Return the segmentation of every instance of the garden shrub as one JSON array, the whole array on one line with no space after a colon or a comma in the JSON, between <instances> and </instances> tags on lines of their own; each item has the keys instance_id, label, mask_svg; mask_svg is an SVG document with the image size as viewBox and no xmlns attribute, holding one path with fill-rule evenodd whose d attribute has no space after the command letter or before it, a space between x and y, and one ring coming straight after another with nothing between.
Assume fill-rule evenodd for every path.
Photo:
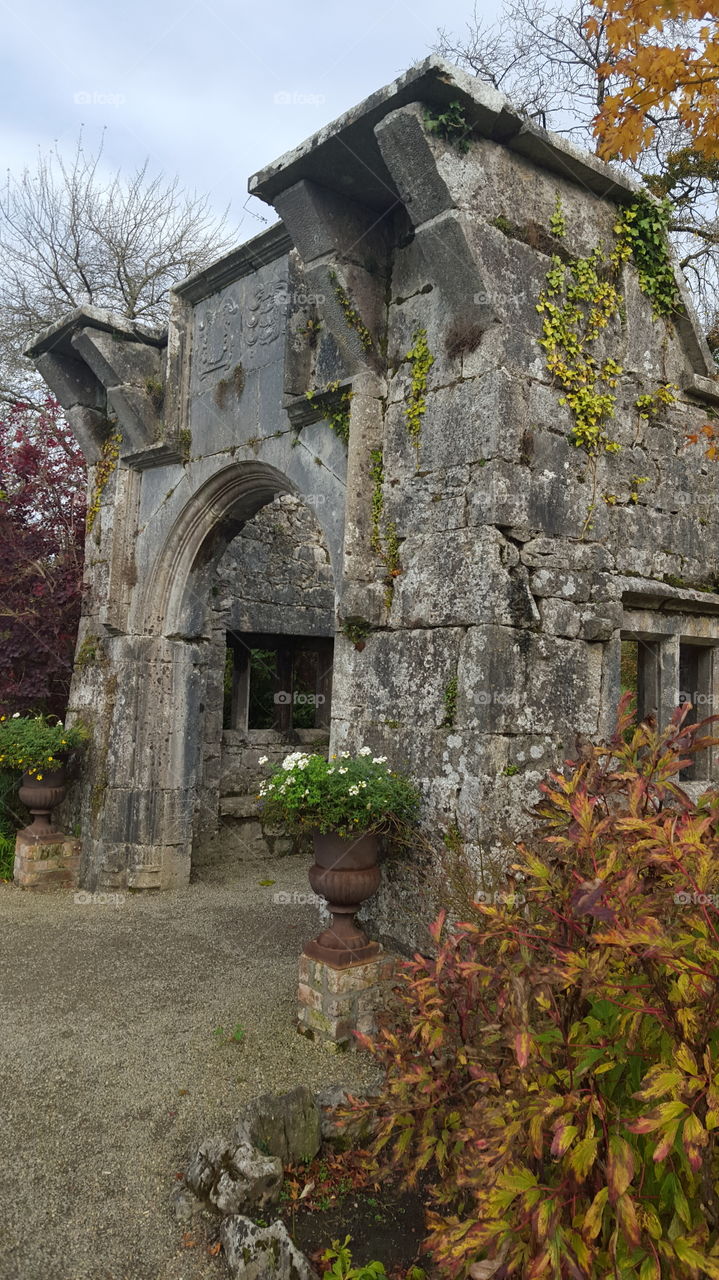
<instances>
[{"instance_id":1,"label":"garden shrub","mask_svg":"<svg viewBox=\"0 0 719 1280\"><path fill-rule=\"evenodd\" d=\"M31 820L28 812L18 799L17 792L18 781L17 774L0 768L0 880L11 880L13 875L16 832Z\"/></svg>"},{"instance_id":2,"label":"garden shrub","mask_svg":"<svg viewBox=\"0 0 719 1280\"><path fill-rule=\"evenodd\" d=\"M417 956L404 967L403 998L408 1025L364 1041L386 1069L376 1145L389 1165L403 1170L410 1184L425 1179L431 1199L427 1247L440 1275L475 1280L527 1280L719 1277L719 836L719 796L709 793L695 804L676 782L692 751L707 747L706 726L687 726L684 707L662 733L649 724L633 726L623 698L616 738L550 776L544 785L535 839L520 847L513 873L517 896L503 895L499 905L476 905L474 918L446 936L443 917L435 923L436 956Z\"/></svg>"}]
</instances>

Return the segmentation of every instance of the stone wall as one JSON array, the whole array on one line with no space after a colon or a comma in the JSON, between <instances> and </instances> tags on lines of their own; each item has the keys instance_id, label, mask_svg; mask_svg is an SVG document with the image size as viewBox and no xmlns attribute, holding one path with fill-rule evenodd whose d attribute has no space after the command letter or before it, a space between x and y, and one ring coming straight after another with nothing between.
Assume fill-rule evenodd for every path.
<instances>
[{"instance_id":1,"label":"stone wall","mask_svg":"<svg viewBox=\"0 0 719 1280\"><path fill-rule=\"evenodd\" d=\"M279 494L295 494L316 514L338 591L331 750L369 745L417 777L424 799L423 829L411 854L392 855L371 912L377 933L406 947L422 945L435 907L476 892L501 893L515 840L527 832L542 775L583 742L610 732L619 695L622 635L660 646L659 713L666 716L678 695L682 644L695 638L715 653L719 638L719 472L695 438L719 403L716 367L687 305L657 316L632 260L610 269L618 215L638 194L623 176L524 121L501 95L431 58L250 180L250 189L278 211L284 221L179 287L167 342L163 420L147 405L143 386L161 361L162 337L115 330L112 318L82 312L43 337L34 348L47 379L90 442L91 487L101 458L100 420L123 428L117 468L102 492L88 560L88 597L72 708L92 720L95 736L83 807L83 860L87 885L169 886L187 881L192 840L218 806L220 777L255 751L254 742L228 742L224 769L217 721L226 618L211 607L221 598L241 626L263 615L280 632L288 619L321 630L328 606L328 565L311 542L300 574L272 561L277 545L249 522ZM620 297L591 353L614 408L596 452L576 442L576 421L547 362L540 300L562 269L576 270L598 250ZM466 115L468 150L427 129L426 112L440 113L455 101ZM233 564L227 593L214 575L221 556L242 528L257 574ZM244 784L232 783L235 821L252 823ZM266 576L285 594L266 598L256 584Z\"/></svg>"},{"instance_id":2,"label":"stone wall","mask_svg":"<svg viewBox=\"0 0 719 1280\"><path fill-rule=\"evenodd\" d=\"M229 545L218 564L211 590L215 625L230 631L331 637L334 633L334 580L328 551L313 510L292 494L279 495L252 519Z\"/></svg>"}]
</instances>

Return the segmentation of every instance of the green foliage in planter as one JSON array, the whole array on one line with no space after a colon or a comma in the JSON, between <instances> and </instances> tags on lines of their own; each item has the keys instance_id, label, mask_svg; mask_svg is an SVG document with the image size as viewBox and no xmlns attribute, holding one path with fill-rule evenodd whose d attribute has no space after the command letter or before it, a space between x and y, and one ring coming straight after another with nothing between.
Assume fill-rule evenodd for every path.
<instances>
[{"instance_id":1,"label":"green foliage in planter","mask_svg":"<svg viewBox=\"0 0 719 1280\"><path fill-rule=\"evenodd\" d=\"M719 1275L719 797L711 792L695 804L676 783L691 752L707 747L703 726L687 726L681 709L665 731L633 725L624 698L613 742L548 778L538 812L538 833L530 847L521 846L514 874L521 879L522 899L475 907L476 917L445 937L442 916L433 927L437 956L406 963L404 993L408 1025L397 1032L386 1029L370 1047L387 1072L382 1099L355 1106L380 1112L377 1144L413 1183L422 1172L432 1193L428 1247L442 1277L528 1280L685 1280Z\"/></svg>"},{"instance_id":2,"label":"green foliage in planter","mask_svg":"<svg viewBox=\"0 0 719 1280\"><path fill-rule=\"evenodd\" d=\"M89 736L86 728L80 723L67 730L60 721L53 723L45 716L23 717L15 715L10 718L0 716L0 765L5 769L29 774L41 780L45 771L51 771L61 767L73 752L83 747Z\"/></svg>"},{"instance_id":3,"label":"green foliage in planter","mask_svg":"<svg viewBox=\"0 0 719 1280\"><path fill-rule=\"evenodd\" d=\"M298 751L288 755L260 787L263 820L271 825L282 825L293 833L315 828L324 833L336 831L342 836L350 836L358 832L402 830L416 818L419 804L418 792L409 779L387 767L387 756L373 756L370 747L362 747L354 758L347 751L328 760L321 756ZM261 757L259 763L267 763L267 757Z\"/></svg>"}]
</instances>

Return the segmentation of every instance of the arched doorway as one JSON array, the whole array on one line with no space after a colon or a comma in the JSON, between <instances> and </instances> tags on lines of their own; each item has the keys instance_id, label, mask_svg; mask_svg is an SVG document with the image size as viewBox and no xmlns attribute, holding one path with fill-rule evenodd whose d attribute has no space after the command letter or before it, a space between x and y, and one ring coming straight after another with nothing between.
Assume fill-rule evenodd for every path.
<instances>
[{"instance_id":1,"label":"arched doorway","mask_svg":"<svg viewBox=\"0 0 719 1280\"><path fill-rule=\"evenodd\" d=\"M209 587L212 635L205 679L202 763L195 816L192 861L193 874L231 875L245 862L292 849L286 834L262 825L257 792L270 764L279 763L288 752L297 748L325 752L329 745L336 604L333 573L328 550L314 508L292 494L282 494L260 509L229 544L217 564Z\"/></svg>"},{"instance_id":2,"label":"arched doorway","mask_svg":"<svg viewBox=\"0 0 719 1280\"><path fill-rule=\"evenodd\" d=\"M345 481L327 470L311 492L303 459L293 477L262 461L242 461L223 466L195 487L187 501L177 502L175 516L147 574L135 585L128 614L128 633L108 638L105 651L105 702L91 767L85 780L83 827L88 833L83 850L82 883L88 887L173 888L189 883L193 840L203 826L202 801L208 774L205 724L212 688L222 681L226 651L217 649L217 617L212 605L217 566L234 540L262 509L280 495L294 495L309 512L335 582L342 549ZM289 463L302 451L287 449Z\"/></svg>"}]
</instances>

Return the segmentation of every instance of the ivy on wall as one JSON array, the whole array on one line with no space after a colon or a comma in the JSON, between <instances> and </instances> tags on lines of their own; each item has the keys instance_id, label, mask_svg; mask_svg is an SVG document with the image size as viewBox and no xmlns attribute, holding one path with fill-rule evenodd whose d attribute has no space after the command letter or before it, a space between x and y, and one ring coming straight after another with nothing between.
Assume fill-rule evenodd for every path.
<instances>
[{"instance_id":1,"label":"ivy on wall","mask_svg":"<svg viewBox=\"0 0 719 1280\"><path fill-rule=\"evenodd\" d=\"M88 533L92 530L99 512L103 493L110 479L116 468L120 453L120 446L122 442L122 434L118 432L107 437L102 446L99 460L96 465L93 491L88 509L86 522Z\"/></svg>"},{"instance_id":2,"label":"ivy on wall","mask_svg":"<svg viewBox=\"0 0 719 1280\"><path fill-rule=\"evenodd\" d=\"M342 389L340 382L336 380L330 383L322 390L311 390L306 392L306 398L314 410L321 414L323 418L346 445L349 443L350 425L350 409L353 393L349 388Z\"/></svg>"},{"instance_id":3,"label":"ivy on wall","mask_svg":"<svg viewBox=\"0 0 719 1280\"><path fill-rule=\"evenodd\" d=\"M613 357L597 355L596 344L611 322L623 314L625 300L617 285L622 268L631 258L636 268L640 289L650 299L655 316L670 316L682 308L667 238L670 210L669 201L657 202L642 193L631 206L620 210L614 228L616 241L608 257L600 244L587 257L564 260L555 254L536 308L542 317L542 345L548 369L564 391L560 402L570 407L574 420L571 440L590 454L618 451L619 445L608 436L607 427L614 414L616 402L615 389L624 369ZM641 397L635 402L642 418L675 401L671 387L664 383L652 395ZM550 221L554 235L564 234L564 218L558 201Z\"/></svg>"},{"instance_id":4,"label":"ivy on wall","mask_svg":"<svg viewBox=\"0 0 719 1280\"><path fill-rule=\"evenodd\" d=\"M672 212L670 200L657 201L642 193L632 205L621 210L614 228L618 240L613 260L617 263L633 258L642 292L650 299L655 315L664 317L683 310L669 247L668 232Z\"/></svg>"},{"instance_id":5,"label":"ivy on wall","mask_svg":"<svg viewBox=\"0 0 719 1280\"><path fill-rule=\"evenodd\" d=\"M329 276L335 296L342 310L346 324L356 332L364 349L370 351L373 347L372 335L354 306L346 290L340 281L335 269L329 269Z\"/></svg>"},{"instance_id":6,"label":"ivy on wall","mask_svg":"<svg viewBox=\"0 0 719 1280\"><path fill-rule=\"evenodd\" d=\"M458 100L454 100L442 109L426 108L424 114L424 124L427 131L440 137L455 147L461 154L465 154L469 151L472 138L472 127L468 121L462 104Z\"/></svg>"},{"instance_id":7,"label":"ivy on wall","mask_svg":"<svg viewBox=\"0 0 719 1280\"><path fill-rule=\"evenodd\" d=\"M430 351L427 340L427 330L419 327L413 334L412 346L404 357L411 365L411 385L405 415L409 436L417 451L420 444L422 419L426 411L426 396L429 372L434 362L434 357Z\"/></svg>"},{"instance_id":8,"label":"ivy on wall","mask_svg":"<svg viewBox=\"0 0 719 1280\"><path fill-rule=\"evenodd\" d=\"M606 435L606 425L613 416L615 404L614 389L623 369L612 357L600 359L592 352L593 345L612 320L619 314L623 299L606 269L606 260L599 245L590 256L565 263L555 254L536 308L542 317L542 335L540 343L544 350L547 367L563 389L560 403L568 405L574 417L573 442L590 453L615 451L620 447Z\"/></svg>"},{"instance_id":9,"label":"ivy on wall","mask_svg":"<svg viewBox=\"0 0 719 1280\"><path fill-rule=\"evenodd\" d=\"M383 522L384 512L383 484L384 476L383 449L370 450L370 477L373 485L371 511L372 520L370 541L372 548L384 563L386 574L384 581L385 589L385 606L390 609L393 600L395 579L401 572L399 556L399 538L396 523L392 521Z\"/></svg>"}]
</instances>

